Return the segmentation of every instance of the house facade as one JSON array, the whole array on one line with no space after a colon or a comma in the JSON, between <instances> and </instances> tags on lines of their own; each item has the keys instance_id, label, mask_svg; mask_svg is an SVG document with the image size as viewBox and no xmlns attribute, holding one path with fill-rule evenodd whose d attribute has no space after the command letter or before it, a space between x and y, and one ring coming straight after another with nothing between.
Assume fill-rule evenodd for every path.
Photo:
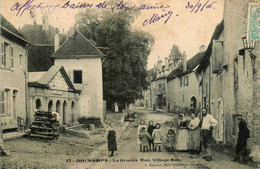
<instances>
[{"instance_id":1,"label":"house facade","mask_svg":"<svg viewBox=\"0 0 260 169\"><path fill-rule=\"evenodd\" d=\"M178 113L176 112L189 111L187 110L193 111L196 113L201 107L201 100L199 96L199 76L196 72L196 69L198 66L205 53L205 46L202 46L199 53L194 56L189 60L186 62L185 56L183 62L176 68L171 71L167 77L167 81L168 91L167 93L169 106L168 107L169 110Z\"/></svg>"},{"instance_id":2,"label":"house facade","mask_svg":"<svg viewBox=\"0 0 260 169\"><path fill-rule=\"evenodd\" d=\"M213 131L213 135L215 140L223 143L225 142L224 137L224 126L225 99L223 96L223 92L224 76L227 70L225 65L224 56L224 48L223 39L224 21L221 21L216 27L211 39L210 43L200 65L197 70L197 73L201 75L202 78L200 82L200 98L202 101L202 107L207 109L209 113L213 115L213 116L218 122L217 128Z\"/></svg>"},{"instance_id":3,"label":"house facade","mask_svg":"<svg viewBox=\"0 0 260 169\"><path fill-rule=\"evenodd\" d=\"M76 89L81 91L79 98L79 102L78 106L80 116L90 116L99 117L103 120L103 100L102 65L101 60L104 55L94 44L78 31L77 30L72 34L71 34L65 42L51 55L54 60L54 65L59 66L63 66L69 76L71 81Z\"/></svg>"},{"instance_id":4,"label":"house facade","mask_svg":"<svg viewBox=\"0 0 260 169\"><path fill-rule=\"evenodd\" d=\"M26 123L27 112L26 108L27 100L26 94L27 86L27 52L30 44L16 28L8 21L1 15L1 26L0 24L1 32L1 36L0 40L1 44L0 70L0 122L4 130L6 129L17 128L17 117L23 118Z\"/></svg>"},{"instance_id":5,"label":"house facade","mask_svg":"<svg viewBox=\"0 0 260 169\"><path fill-rule=\"evenodd\" d=\"M29 72L29 83L28 81L29 89L29 99L28 103L29 111L29 124L33 121L35 111L53 111L59 113L60 117L60 124L72 124L76 122L79 117L78 110L77 108L80 91L76 90L66 73L65 69L61 66L52 66L48 71L44 72Z\"/></svg>"},{"instance_id":6,"label":"house facade","mask_svg":"<svg viewBox=\"0 0 260 169\"><path fill-rule=\"evenodd\" d=\"M237 132L238 132L236 127L237 123L234 117L234 113L242 114L248 125L250 131L249 148L256 144L260 145L260 135L259 131L260 125L260 101L259 103L260 95L260 82L259 76L260 66L260 60L259 62L260 51L259 40L257 43L255 48L249 54L248 50L244 50L244 47L242 39L245 35L250 39L247 24L247 23L252 24L252 21L247 19L251 17L249 5L250 3L246 0L239 0L237 1L226 1L224 8L224 35L223 39L224 47L224 65L228 65L228 71L225 73L223 81L223 96L225 99L225 131L225 139L227 144L233 145L236 141ZM257 5L254 6L254 11L259 11L259 1ZM240 10L235 12L235 8L240 8ZM237 25L235 32L233 25Z\"/></svg>"},{"instance_id":7,"label":"house facade","mask_svg":"<svg viewBox=\"0 0 260 169\"><path fill-rule=\"evenodd\" d=\"M223 21L217 26L207 49L206 54L198 69L199 71L203 70L200 74L202 75L201 90L202 106L208 108L211 114L218 120L218 124L217 128L214 132L214 136L216 140L235 147L238 133L238 123L235 114L241 114L247 123L250 131L250 138L248 141L248 148L250 149L255 145L259 145L260 141L260 135L259 131L260 127L260 111L259 107L260 91L260 58L259 60L260 52L259 41L256 41L256 46L252 50L248 50L243 42L242 38L246 36L250 36L247 26L247 23L251 24L249 18L251 14L250 11L250 4L247 0L238 0L236 1L225 1ZM260 9L259 3L253 7L255 12ZM236 8L242 9L237 12ZM234 24L237 27L234 29Z\"/></svg>"}]
</instances>

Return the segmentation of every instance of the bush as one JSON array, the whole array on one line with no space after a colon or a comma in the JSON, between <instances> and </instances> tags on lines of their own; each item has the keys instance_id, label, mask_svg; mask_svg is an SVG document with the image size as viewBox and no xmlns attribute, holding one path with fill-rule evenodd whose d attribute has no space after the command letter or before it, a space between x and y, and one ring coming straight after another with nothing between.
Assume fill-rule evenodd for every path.
<instances>
[{"instance_id":1,"label":"bush","mask_svg":"<svg viewBox=\"0 0 260 169\"><path fill-rule=\"evenodd\" d=\"M96 126L94 127L100 128L104 126L102 125L100 117L86 117L84 116L80 118L79 117L78 122L81 124L85 124L88 129L90 125L90 124L94 124Z\"/></svg>"}]
</instances>

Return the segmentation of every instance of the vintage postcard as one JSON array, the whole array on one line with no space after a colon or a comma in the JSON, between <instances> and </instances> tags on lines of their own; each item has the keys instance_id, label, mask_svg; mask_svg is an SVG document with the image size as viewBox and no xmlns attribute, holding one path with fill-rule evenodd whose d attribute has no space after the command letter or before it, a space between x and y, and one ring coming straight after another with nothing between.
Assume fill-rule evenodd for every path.
<instances>
[{"instance_id":1,"label":"vintage postcard","mask_svg":"<svg viewBox=\"0 0 260 169\"><path fill-rule=\"evenodd\" d=\"M82 169L144 169L177 168L199 169L208 168L212 169L227 168L260 168L260 4L260 0L1 0L0 5L1 51L0 64L0 167L4 169L26 168L49 169L55 168Z\"/></svg>"}]
</instances>

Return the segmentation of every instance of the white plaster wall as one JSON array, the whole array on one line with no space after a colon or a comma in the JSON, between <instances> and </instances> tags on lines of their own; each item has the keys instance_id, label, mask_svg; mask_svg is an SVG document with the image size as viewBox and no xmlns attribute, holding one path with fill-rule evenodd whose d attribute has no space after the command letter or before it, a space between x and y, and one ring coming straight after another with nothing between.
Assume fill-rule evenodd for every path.
<instances>
[{"instance_id":1,"label":"white plaster wall","mask_svg":"<svg viewBox=\"0 0 260 169\"><path fill-rule=\"evenodd\" d=\"M20 117L24 118L25 121L26 119L26 98L25 94L26 74L27 70L26 69L26 49L22 46L21 45L11 41L2 36L1 37L0 39L1 43L6 42L13 46L14 58L14 66L13 70L7 69L1 67L0 70L0 90L2 91L5 89L10 89L10 105L11 109L9 113L12 115L8 117L4 117L4 115L0 115L1 123L6 122L8 126L9 125L13 124L17 124L16 118L19 116ZM14 116L13 111L13 101L12 103L13 95L13 90L17 90L18 92L17 99L17 103L16 116ZM20 53L22 56L23 54L22 65L19 64L19 57ZM10 60L11 59L7 58L7 65L10 65Z\"/></svg>"},{"instance_id":2,"label":"white plaster wall","mask_svg":"<svg viewBox=\"0 0 260 169\"><path fill-rule=\"evenodd\" d=\"M65 69L68 75L70 75L73 70L81 70L86 73L87 80L86 84L74 84L76 88L81 88L81 92L79 96L79 100L80 114L82 116L92 116L99 117L103 118L103 90L102 73L102 69L101 58L94 58L92 59L55 59L55 65L62 65ZM73 79L70 80L73 82ZM84 78L83 81L85 81Z\"/></svg>"}]
</instances>

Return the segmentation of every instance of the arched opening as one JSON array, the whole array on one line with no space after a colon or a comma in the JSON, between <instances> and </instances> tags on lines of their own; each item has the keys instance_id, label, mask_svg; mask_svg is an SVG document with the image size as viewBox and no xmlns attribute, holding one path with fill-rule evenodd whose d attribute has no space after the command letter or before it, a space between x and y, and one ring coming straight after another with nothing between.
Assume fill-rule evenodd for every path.
<instances>
[{"instance_id":1,"label":"arched opening","mask_svg":"<svg viewBox=\"0 0 260 169\"><path fill-rule=\"evenodd\" d=\"M66 118L67 112L66 108L67 110L67 103L65 100L63 103L63 124L66 124L67 123L66 119L67 120Z\"/></svg>"},{"instance_id":2,"label":"arched opening","mask_svg":"<svg viewBox=\"0 0 260 169\"><path fill-rule=\"evenodd\" d=\"M53 101L51 99L48 104L48 111L51 112L53 111Z\"/></svg>"},{"instance_id":3,"label":"arched opening","mask_svg":"<svg viewBox=\"0 0 260 169\"><path fill-rule=\"evenodd\" d=\"M59 113L60 113L60 103L59 99L56 103L56 112Z\"/></svg>"},{"instance_id":4,"label":"arched opening","mask_svg":"<svg viewBox=\"0 0 260 169\"><path fill-rule=\"evenodd\" d=\"M73 100L71 104L71 108L72 122L76 121L75 120L75 115L74 114L75 104Z\"/></svg>"},{"instance_id":5,"label":"arched opening","mask_svg":"<svg viewBox=\"0 0 260 169\"><path fill-rule=\"evenodd\" d=\"M39 98L35 101L36 107L37 110L41 110L42 104L41 105L41 100Z\"/></svg>"},{"instance_id":6,"label":"arched opening","mask_svg":"<svg viewBox=\"0 0 260 169\"><path fill-rule=\"evenodd\" d=\"M194 95L191 99L190 104L190 110L194 112L195 114L197 110L197 101L195 96Z\"/></svg>"}]
</instances>

